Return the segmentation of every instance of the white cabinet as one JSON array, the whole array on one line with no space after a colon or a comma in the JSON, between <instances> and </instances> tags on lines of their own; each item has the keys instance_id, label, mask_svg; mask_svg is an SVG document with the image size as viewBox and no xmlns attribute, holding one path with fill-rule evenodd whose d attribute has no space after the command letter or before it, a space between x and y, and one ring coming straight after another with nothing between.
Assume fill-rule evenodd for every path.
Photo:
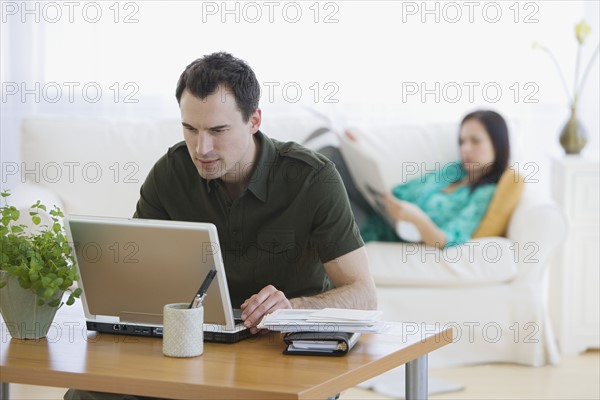
<instances>
[{"instance_id":1,"label":"white cabinet","mask_svg":"<svg viewBox=\"0 0 600 400\"><path fill-rule=\"evenodd\" d=\"M561 206L567 218L568 224L568 234L564 244L553 261L550 276L550 303L552 320L562 354L577 354L589 348L598 348L600 344L600 258L600 227L599 222L600 212L599 195L600 189L598 160L592 160L577 156L565 156L552 159L552 183L554 197Z\"/></svg>"}]
</instances>

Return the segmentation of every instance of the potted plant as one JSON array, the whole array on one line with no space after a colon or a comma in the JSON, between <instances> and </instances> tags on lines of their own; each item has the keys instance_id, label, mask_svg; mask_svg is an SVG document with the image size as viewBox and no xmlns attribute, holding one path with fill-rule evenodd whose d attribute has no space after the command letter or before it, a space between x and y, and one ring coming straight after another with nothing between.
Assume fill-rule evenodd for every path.
<instances>
[{"instance_id":1,"label":"potted plant","mask_svg":"<svg viewBox=\"0 0 600 400\"><path fill-rule=\"evenodd\" d=\"M32 225L18 224L20 213L17 208L8 204L9 191L1 192L3 204L0 208L1 217L0 226L1 239L0 246L0 310L11 337L25 339L37 339L46 336L56 312L61 305L64 291L71 291L66 303L71 306L81 293L81 289L70 290L71 286L78 278L75 268L75 260L60 221L64 216L61 210L55 206L49 211L39 200L31 206L29 213ZM52 221L50 225L41 224L40 211L48 212Z\"/></svg>"}]
</instances>

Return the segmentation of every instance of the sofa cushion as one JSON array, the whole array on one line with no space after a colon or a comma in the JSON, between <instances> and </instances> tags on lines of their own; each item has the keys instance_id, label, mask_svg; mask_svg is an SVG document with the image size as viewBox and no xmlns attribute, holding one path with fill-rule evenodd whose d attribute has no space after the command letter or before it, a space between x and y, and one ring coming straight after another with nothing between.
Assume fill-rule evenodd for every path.
<instances>
[{"instance_id":1,"label":"sofa cushion","mask_svg":"<svg viewBox=\"0 0 600 400\"><path fill-rule=\"evenodd\" d=\"M153 164L165 153L170 146L183 139L181 124L176 120L159 122L145 121L116 121L104 119L35 117L23 120L21 139L21 171L24 182L39 184L59 195L67 213L124 217L132 217L139 195L139 190Z\"/></svg>"},{"instance_id":2,"label":"sofa cushion","mask_svg":"<svg viewBox=\"0 0 600 400\"><path fill-rule=\"evenodd\" d=\"M264 98L261 102L262 116L261 131L271 138L283 141L293 141L299 143L303 143L308 137L312 133L318 129L329 125L329 121L327 117L321 114L316 110L296 104L290 104L270 103Z\"/></svg>"},{"instance_id":3,"label":"sofa cushion","mask_svg":"<svg viewBox=\"0 0 600 400\"><path fill-rule=\"evenodd\" d=\"M472 237L474 238L500 236L504 236L506 232L511 216L521 197L524 187L524 178L515 170L511 168L505 171L498 182L495 194L482 221Z\"/></svg>"},{"instance_id":4,"label":"sofa cushion","mask_svg":"<svg viewBox=\"0 0 600 400\"><path fill-rule=\"evenodd\" d=\"M440 250L436 248L414 243L370 242L366 244L372 276L377 286L459 286L490 285L509 281L517 277L517 267L511 246L513 242L507 239L495 237L470 241L462 245Z\"/></svg>"},{"instance_id":5,"label":"sofa cushion","mask_svg":"<svg viewBox=\"0 0 600 400\"><path fill-rule=\"evenodd\" d=\"M72 214L100 215L122 217L131 217L135 210L141 186L153 165L170 147L183 139L181 123L178 119L160 120L118 120L85 118L36 116L24 119L21 129L21 164L10 168L22 176L22 181L43 186L58 195L65 207L65 212ZM294 104L281 105L266 103L263 109L261 130L269 136L279 140L301 142L317 128L326 125L328 119L314 111Z\"/></svg>"},{"instance_id":6,"label":"sofa cushion","mask_svg":"<svg viewBox=\"0 0 600 400\"><path fill-rule=\"evenodd\" d=\"M458 133L458 124L425 124L419 125L384 123L379 124L375 123L367 126L347 128L357 139L360 144L364 146L364 151L370 154L378 163L382 172L384 182L390 189L399 184L421 176L425 173L438 169L449 163L459 159Z\"/></svg>"}]
</instances>

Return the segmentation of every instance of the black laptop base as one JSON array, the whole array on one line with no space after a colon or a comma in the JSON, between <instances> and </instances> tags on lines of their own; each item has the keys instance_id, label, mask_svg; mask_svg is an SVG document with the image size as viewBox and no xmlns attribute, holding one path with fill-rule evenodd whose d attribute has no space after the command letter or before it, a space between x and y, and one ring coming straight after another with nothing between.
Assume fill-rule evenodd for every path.
<instances>
[{"instance_id":1,"label":"black laptop base","mask_svg":"<svg viewBox=\"0 0 600 400\"><path fill-rule=\"evenodd\" d=\"M163 328L161 327L138 326L130 324L126 324L102 322L88 321L86 323L88 331L94 331L102 333L109 333L113 334L137 336L156 337L163 337ZM234 343L252 336L249 328L234 332L229 332L205 330L204 333L204 341L207 342L230 343Z\"/></svg>"},{"instance_id":2,"label":"black laptop base","mask_svg":"<svg viewBox=\"0 0 600 400\"><path fill-rule=\"evenodd\" d=\"M103 333L110 333L122 335L147 336L162 337L162 327L154 327L129 325L117 323L110 323L87 321L86 325L89 331L95 331Z\"/></svg>"}]
</instances>

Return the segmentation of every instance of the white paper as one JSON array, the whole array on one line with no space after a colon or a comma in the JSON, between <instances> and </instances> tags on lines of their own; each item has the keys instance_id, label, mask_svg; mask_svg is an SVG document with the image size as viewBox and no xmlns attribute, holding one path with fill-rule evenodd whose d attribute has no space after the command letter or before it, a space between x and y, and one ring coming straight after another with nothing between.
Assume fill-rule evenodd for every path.
<instances>
[{"instance_id":1,"label":"white paper","mask_svg":"<svg viewBox=\"0 0 600 400\"><path fill-rule=\"evenodd\" d=\"M285 332L313 331L320 332L377 332L381 329L382 325L378 320L381 315L381 311L372 311L345 309L337 309L329 308L321 310L291 309L279 309L264 317L258 326L259 329L266 329Z\"/></svg>"}]
</instances>

